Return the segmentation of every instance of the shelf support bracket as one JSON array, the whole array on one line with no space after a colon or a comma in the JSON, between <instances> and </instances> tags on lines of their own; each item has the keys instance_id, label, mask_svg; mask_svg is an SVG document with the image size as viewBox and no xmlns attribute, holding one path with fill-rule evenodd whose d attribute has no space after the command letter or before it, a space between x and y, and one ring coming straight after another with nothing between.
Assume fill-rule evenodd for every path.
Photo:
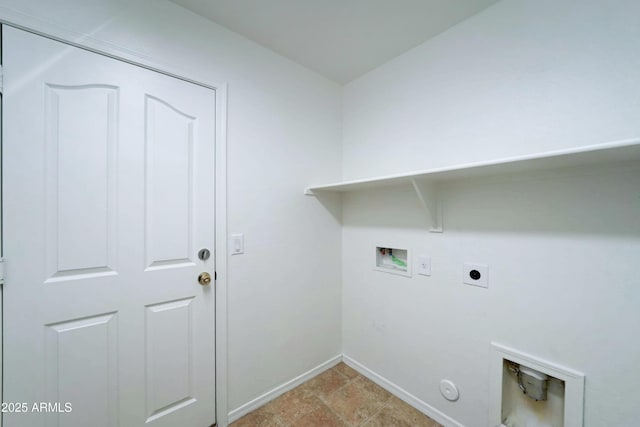
<instances>
[{"instance_id":1,"label":"shelf support bracket","mask_svg":"<svg viewBox=\"0 0 640 427\"><path fill-rule=\"evenodd\" d=\"M438 187L436 183L433 182L419 181L415 179L411 179L411 183L421 204L430 217L432 226L429 230L430 232L439 233L443 233L442 220L442 207L439 201Z\"/></svg>"}]
</instances>

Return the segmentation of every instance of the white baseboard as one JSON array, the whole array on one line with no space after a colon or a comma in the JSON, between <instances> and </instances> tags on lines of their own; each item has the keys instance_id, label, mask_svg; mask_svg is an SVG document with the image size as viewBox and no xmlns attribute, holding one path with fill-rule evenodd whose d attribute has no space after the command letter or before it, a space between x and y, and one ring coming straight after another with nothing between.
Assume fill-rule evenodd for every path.
<instances>
[{"instance_id":1,"label":"white baseboard","mask_svg":"<svg viewBox=\"0 0 640 427\"><path fill-rule=\"evenodd\" d=\"M376 373L360 363L346 355L338 355L287 382L280 385L245 404L229 412L228 417L229 424L237 420L250 412L255 410L301 384L338 364L341 360L361 374L382 387L397 397L446 427L465 427L465 426L423 401L419 399L397 385Z\"/></svg>"},{"instance_id":2,"label":"white baseboard","mask_svg":"<svg viewBox=\"0 0 640 427\"><path fill-rule=\"evenodd\" d=\"M229 424L235 421L250 412L264 405L270 401L278 397L301 384L338 364L342 359L342 355L338 355L291 380L278 386L243 405L229 412L228 417Z\"/></svg>"},{"instance_id":3,"label":"white baseboard","mask_svg":"<svg viewBox=\"0 0 640 427\"><path fill-rule=\"evenodd\" d=\"M364 376L385 389L389 392L439 423L447 427L463 427L465 426L423 401L419 399L397 385L376 373L360 363L346 355L342 355L343 362L357 371Z\"/></svg>"}]
</instances>

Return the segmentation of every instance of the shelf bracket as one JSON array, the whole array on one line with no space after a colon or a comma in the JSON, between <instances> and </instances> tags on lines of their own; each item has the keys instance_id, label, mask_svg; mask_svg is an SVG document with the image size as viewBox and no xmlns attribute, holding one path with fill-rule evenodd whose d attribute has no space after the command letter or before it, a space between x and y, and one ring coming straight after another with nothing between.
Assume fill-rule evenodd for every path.
<instances>
[{"instance_id":1,"label":"shelf bracket","mask_svg":"<svg viewBox=\"0 0 640 427\"><path fill-rule=\"evenodd\" d=\"M429 230L430 232L439 233L443 233L442 220L442 207L439 201L438 187L436 183L433 182L419 181L415 179L411 179L412 185L421 204L430 217L432 226Z\"/></svg>"}]
</instances>

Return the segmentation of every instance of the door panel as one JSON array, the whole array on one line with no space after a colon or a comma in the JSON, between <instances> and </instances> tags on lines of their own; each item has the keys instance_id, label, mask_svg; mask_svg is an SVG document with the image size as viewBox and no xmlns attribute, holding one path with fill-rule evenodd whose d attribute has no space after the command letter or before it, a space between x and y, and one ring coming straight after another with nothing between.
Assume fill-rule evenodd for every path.
<instances>
[{"instance_id":1,"label":"door panel","mask_svg":"<svg viewBox=\"0 0 640 427\"><path fill-rule=\"evenodd\" d=\"M149 268L193 265L193 217L194 143L193 138L195 119L177 110L167 103L155 98L147 97L145 112L146 138L146 214L147 234L146 238L147 248L147 264ZM165 204L168 196L173 200L170 205Z\"/></svg>"},{"instance_id":2,"label":"door panel","mask_svg":"<svg viewBox=\"0 0 640 427\"><path fill-rule=\"evenodd\" d=\"M50 377L46 380L48 387L46 401L51 402L73 402L73 411L65 415L63 425L79 425L82 420L93 418L99 421L95 425L115 425L118 419L117 358L118 325L116 312L48 325L46 329L46 371ZM82 378L82 387L78 387L77 378Z\"/></svg>"},{"instance_id":3,"label":"door panel","mask_svg":"<svg viewBox=\"0 0 640 427\"><path fill-rule=\"evenodd\" d=\"M190 298L166 303L156 304L147 308L145 337L146 349L147 383L147 409L148 417L152 419L165 412L175 410L178 406L194 403L193 376L193 316L192 303L194 299Z\"/></svg>"},{"instance_id":4,"label":"door panel","mask_svg":"<svg viewBox=\"0 0 640 427\"><path fill-rule=\"evenodd\" d=\"M47 262L48 279L55 281L62 277L66 280L79 275L114 273L116 235L116 187L116 162L117 88L89 85L68 87L47 85L45 89L45 126L47 199L46 204L47 238ZM82 201L82 209L78 209L78 201ZM90 246L83 243L90 241Z\"/></svg>"},{"instance_id":5,"label":"door panel","mask_svg":"<svg viewBox=\"0 0 640 427\"><path fill-rule=\"evenodd\" d=\"M198 285L197 278L202 271L214 272L213 257L203 262L196 257L198 249L214 247L214 169L215 91L192 84L5 26L2 41L5 91L3 101L4 244L6 264L4 296L4 401L33 403L46 402L71 403L72 412L50 411L4 415L5 426L208 426L215 422L214 293L210 286Z\"/></svg>"}]
</instances>

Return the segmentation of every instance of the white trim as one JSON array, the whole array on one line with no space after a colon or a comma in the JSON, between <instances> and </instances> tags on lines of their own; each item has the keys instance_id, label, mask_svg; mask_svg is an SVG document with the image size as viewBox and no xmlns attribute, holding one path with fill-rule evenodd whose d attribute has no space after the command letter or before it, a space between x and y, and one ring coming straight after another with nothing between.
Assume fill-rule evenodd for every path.
<instances>
[{"instance_id":1,"label":"white trim","mask_svg":"<svg viewBox=\"0 0 640 427\"><path fill-rule=\"evenodd\" d=\"M344 363L397 397L439 423L447 427L463 427L465 426L432 406L413 395L387 379L376 373L347 355L343 355L342 359Z\"/></svg>"},{"instance_id":2,"label":"white trim","mask_svg":"<svg viewBox=\"0 0 640 427\"><path fill-rule=\"evenodd\" d=\"M228 421L227 367L228 362L227 341L227 291L228 287L227 224L227 156L226 152L227 142L227 84L219 86L216 90L216 125L215 164L215 252L214 256L216 273L215 288L216 321L215 328L216 386L216 425L220 427L227 427Z\"/></svg>"},{"instance_id":3,"label":"white trim","mask_svg":"<svg viewBox=\"0 0 640 427\"><path fill-rule=\"evenodd\" d=\"M87 33L81 33L55 24L35 16L29 15L6 6L0 5L0 24L9 25L51 39L121 61L125 62L167 75L192 83L212 89L216 89L224 85L211 81L203 75L193 76L191 72L176 66L154 58L142 52L130 49L126 46L106 41ZM99 28L93 32L97 32Z\"/></svg>"},{"instance_id":4,"label":"white trim","mask_svg":"<svg viewBox=\"0 0 640 427\"><path fill-rule=\"evenodd\" d=\"M3 292L2 285L0 285L0 384L3 384L3 368L4 370L2 357L3 347L3 341L1 332L3 327L2 320L2 308L3 300L2 302ZM3 387L0 386L0 402L4 402L3 397ZM0 427L2 427L3 423L3 418L0 414Z\"/></svg>"},{"instance_id":5,"label":"white trim","mask_svg":"<svg viewBox=\"0 0 640 427\"><path fill-rule=\"evenodd\" d=\"M492 353L491 358L491 369L489 401L489 425L502 426L502 399L503 365L505 359L530 367L545 374L559 379L565 382L564 413L564 427L583 427L584 387L584 374L579 372L536 357L492 341L491 346Z\"/></svg>"},{"instance_id":6,"label":"white trim","mask_svg":"<svg viewBox=\"0 0 640 427\"><path fill-rule=\"evenodd\" d=\"M4 247L3 232L3 205L2 201L4 200L3 191L4 184L1 175L0 178L0 258L2 261L2 270L0 284L0 402L4 402L3 395L3 388L4 369L3 358L3 338L2 334L3 330L3 295L4 273L4 265L3 254L2 252ZM2 170L3 158L1 149L3 142L2 134L0 132L0 173ZM0 124L3 114L1 98L0 99ZM4 69L2 69L2 90L1 95L4 91L3 83L4 79ZM0 413L0 427L3 425L3 417ZM0 55L2 51L1 46L1 37L0 40ZM0 25L0 35L2 28Z\"/></svg>"},{"instance_id":7,"label":"white trim","mask_svg":"<svg viewBox=\"0 0 640 427\"><path fill-rule=\"evenodd\" d=\"M218 278L216 282L216 333L215 337L216 379L216 422L218 427L227 427L228 400L227 375L227 289L228 285L227 278L227 182L226 165L228 88L226 83L215 83L202 76L191 76L191 73L121 45L113 44L95 37L90 34L79 33L5 6L0 6L0 24L8 25L124 62L151 70L201 86L215 90L216 94L216 101L215 186L215 212L216 242L215 261ZM2 366L2 358L0 353L0 366ZM0 417L0 427L2 427L2 417ZM2 314L0 306L0 319Z\"/></svg>"},{"instance_id":8,"label":"white trim","mask_svg":"<svg viewBox=\"0 0 640 427\"><path fill-rule=\"evenodd\" d=\"M336 356L289 381L282 384L263 394L243 405L231 411L228 416L229 423L232 423L250 412L255 410L285 393L338 364L343 358L342 354Z\"/></svg>"}]
</instances>

